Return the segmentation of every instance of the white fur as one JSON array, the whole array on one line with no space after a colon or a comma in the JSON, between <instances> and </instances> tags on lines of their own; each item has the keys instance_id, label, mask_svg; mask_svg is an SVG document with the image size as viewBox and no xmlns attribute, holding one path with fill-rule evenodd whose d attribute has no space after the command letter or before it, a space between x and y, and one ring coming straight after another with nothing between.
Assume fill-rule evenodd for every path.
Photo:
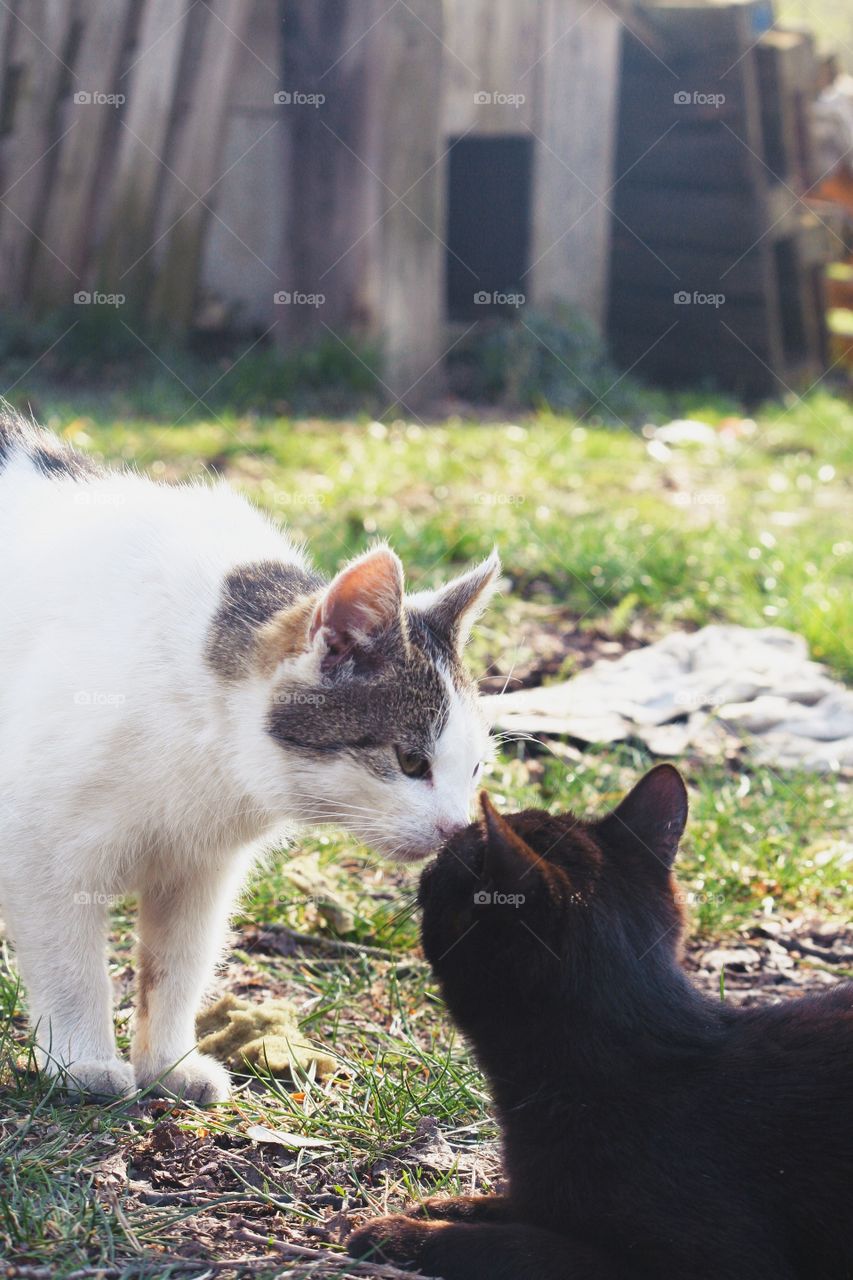
<instances>
[{"instance_id":1,"label":"white fur","mask_svg":"<svg viewBox=\"0 0 853 1280\"><path fill-rule=\"evenodd\" d=\"M0 903L16 948L43 1059L49 1070L64 1070L85 1090L112 1094L155 1081L203 1101L226 1096L225 1070L195 1052L194 1016L220 950L232 902L256 853L281 841L294 822L338 821L385 853L423 855L467 819L476 766L487 750L486 732L474 702L462 699L448 678L452 713L439 741L431 779L384 782L349 758L333 756L321 767L283 749L264 729L272 687L281 672L224 684L203 659L204 647L226 574L238 564L270 558L303 566L302 552L255 509L225 486L164 486L132 473L108 473L83 481L43 476L21 451L0 472ZM116 1056L104 939L111 898L132 892L140 898L140 964L151 976L147 1010L139 1013L131 1057L135 1073ZM311 657L289 662L291 680L303 664L308 677Z\"/></svg>"}]
</instances>

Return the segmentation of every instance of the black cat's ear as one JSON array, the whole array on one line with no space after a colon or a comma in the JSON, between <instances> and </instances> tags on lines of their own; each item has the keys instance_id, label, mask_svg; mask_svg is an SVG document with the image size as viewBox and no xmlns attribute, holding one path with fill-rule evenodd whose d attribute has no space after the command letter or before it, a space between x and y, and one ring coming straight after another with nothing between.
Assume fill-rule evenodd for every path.
<instances>
[{"instance_id":1,"label":"black cat's ear","mask_svg":"<svg viewBox=\"0 0 853 1280\"><path fill-rule=\"evenodd\" d=\"M484 790L480 795L486 838L483 874L499 885L515 884L536 865L536 855L494 808L487 794Z\"/></svg>"},{"instance_id":2,"label":"black cat's ear","mask_svg":"<svg viewBox=\"0 0 853 1280\"><path fill-rule=\"evenodd\" d=\"M685 828L688 814L688 796L685 784L678 770L672 764L661 764L656 766L643 777L620 803L616 809L598 824L599 832L614 846L631 845L645 849L666 867L670 869L674 862L679 842Z\"/></svg>"},{"instance_id":3,"label":"black cat's ear","mask_svg":"<svg viewBox=\"0 0 853 1280\"><path fill-rule=\"evenodd\" d=\"M486 607L496 587L500 571L500 560L495 550L490 556L472 569L433 592L419 593L409 598L409 603L422 612L430 627L455 649L462 650L474 624Z\"/></svg>"}]
</instances>

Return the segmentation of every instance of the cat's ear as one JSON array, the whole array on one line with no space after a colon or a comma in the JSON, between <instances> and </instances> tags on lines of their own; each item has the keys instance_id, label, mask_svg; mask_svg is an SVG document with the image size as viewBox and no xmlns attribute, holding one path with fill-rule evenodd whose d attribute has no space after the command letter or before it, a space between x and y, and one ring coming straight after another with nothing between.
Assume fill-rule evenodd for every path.
<instances>
[{"instance_id":1,"label":"cat's ear","mask_svg":"<svg viewBox=\"0 0 853 1280\"><path fill-rule=\"evenodd\" d=\"M515 885L537 864L537 855L501 816L494 808L487 794L484 790L480 796L486 838L483 875L499 885Z\"/></svg>"},{"instance_id":2,"label":"cat's ear","mask_svg":"<svg viewBox=\"0 0 853 1280\"><path fill-rule=\"evenodd\" d=\"M309 640L323 645L322 669L329 670L349 658L376 651L385 638L401 634L404 581L401 562L394 552L386 546L379 546L356 559L339 572L323 593L315 608L309 629Z\"/></svg>"},{"instance_id":3,"label":"cat's ear","mask_svg":"<svg viewBox=\"0 0 853 1280\"><path fill-rule=\"evenodd\" d=\"M644 849L669 869L673 865L688 814L688 796L685 784L678 770L672 764L661 764L656 766L641 779L621 802L616 809L598 824L598 830L610 844L617 847L627 845Z\"/></svg>"},{"instance_id":4,"label":"cat's ear","mask_svg":"<svg viewBox=\"0 0 853 1280\"><path fill-rule=\"evenodd\" d=\"M477 619L487 606L496 588L501 566L497 552L493 551L490 556L472 569L432 592L424 592L410 598L410 602L423 613L432 630L456 649L463 648Z\"/></svg>"}]
</instances>

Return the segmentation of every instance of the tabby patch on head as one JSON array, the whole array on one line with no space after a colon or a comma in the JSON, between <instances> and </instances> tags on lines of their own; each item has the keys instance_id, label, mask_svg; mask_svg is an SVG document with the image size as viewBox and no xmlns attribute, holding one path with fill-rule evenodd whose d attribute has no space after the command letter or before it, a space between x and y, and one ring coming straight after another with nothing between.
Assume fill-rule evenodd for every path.
<instances>
[{"instance_id":1,"label":"tabby patch on head","mask_svg":"<svg viewBox=\"0 0 853 1280\"><path fill-rule=\"evenodd\" d=\"M275 694L269 729L281 743L316 752L355 751L363 754L365 763L379 773L395 773L400 763L390 757L389 747L412 760L411 772L421 767L426 774L438 740L449 721L454 700L473 698L473 686L458 657L464 617L492 582L494 565L488 565L431 597L414 598L415 604L404 601L402 565L388 548L379 548L343 570L317 602L305 634L306 647L314 645L315 677L296 689L286 677Z\"/></svg>"},{"instance_id":2,"label":"tabby patch on head","mask_svg":"<svg viewBox=\"0 0 853 1280\"><path fill-rule=\"evenodd\" d=\"M288 613L291 607L323 585L322 578L293 565L268 561L240 566L232 571L225 580L221 603L211 625L205 655L208 662L224 680L236 680L249 674L255 656L259 632L274 616Z\"/></svg>"},{"instance_id":3,"label":"tabby patch on head","mask_svg":"<svg viewBox=\"0 0 853 1280\"><path fill-rule=\"evenodd\" d=\"M488 732L478 706L475 685L462 665L461 652L473 622L493 592L499 566L496 556L438 590L405 597L401 562L389 548L380 546L352 561L328 585L296 568L272 564L245 566L229 575L223 602L215 617L207 647L207 659L223 680L260 679L269 683L265 729L282 753L282 765L311 766L310 817L344 822L374 844L404 856L421 856L466 821L475 781L488 750Z\"/></svg>"},{"instance_id":4,"label":"tabby patch on head","mask_svg":"<svg viewBox=\"0 0 853 1280\"><path fill-rule=\"evenodd\" d=\"M287 680L273 696L269 731L283 744L310 751L358 751L367 766L382 774L395 774L401 766L389 749L399 746L401 753L415 761L431 761L438 738L449 720L453 696L472 696L471 684L448 644L441 641L417 611L403 610L396 626L385 631L368 649L352 652L347 662L322 672L317 683L295 689Z\"/></svg>"},{"instance_id":5,"label":"tabby patch on head","mask_svg":"<svg viewBox=\"0 0 853 1280\"><path fill-rule=\"evenodd\" d=\"M27 421L0 398L0 471L17 454L26 458L43 476L79 480L83 480L99 474L99 468L94 461L50 433Z\"/></svg>"}]
</instances>

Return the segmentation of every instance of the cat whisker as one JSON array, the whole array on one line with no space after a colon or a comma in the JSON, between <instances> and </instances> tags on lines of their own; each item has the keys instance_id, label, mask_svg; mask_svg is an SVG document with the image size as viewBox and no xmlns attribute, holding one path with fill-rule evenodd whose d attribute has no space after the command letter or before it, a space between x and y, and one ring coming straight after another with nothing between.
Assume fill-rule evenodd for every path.
<instances>
[{"instance_id":1,"label":"cat whisker","mask_svg":"<svg viewBox=\"0 0 853 1280\"><path fill-rule=\"evenodd\" d=\"M335 812L361 813L366 813L375 816L376 812L375 807L358 805L348 802L335 800L334 805ZM303 793L295 792L291 794L294 800L301 801L318 802L318 798L316 794L304 792Z\"/></svg>"},{"instance_id":2,"label":"cat whisker","mask_svg":"<svg viewBox=\"0 0 853 1280\"><path fill-rule=\"evenodd\" d=\"M550 745L547 740L539 738L534 735L519 733L507 741L522 742L529 742L541 750L546 752L565 764L565 758Z\"/></svg>"},{"instance_id":3,"label":"cat whisker","mask_svg":"<svg viewBox=\"0 0 853 1280\"><path fill-rule=\"evenodd\" d=\"M518 650L517 648L515 657L505 680L499 696L503 696L513 676L513 673L517 664L518 658Z\"/></svg>"}]
</instances>

